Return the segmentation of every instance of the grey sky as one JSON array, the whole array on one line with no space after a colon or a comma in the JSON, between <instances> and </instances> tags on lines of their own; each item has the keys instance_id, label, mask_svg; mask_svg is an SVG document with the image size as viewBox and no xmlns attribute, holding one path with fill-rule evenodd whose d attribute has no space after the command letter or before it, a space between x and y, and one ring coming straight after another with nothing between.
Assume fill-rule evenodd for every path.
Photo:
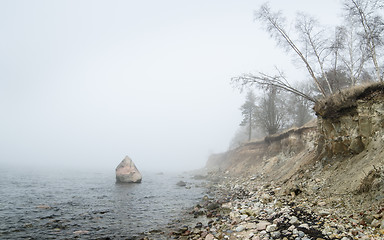
<instances>
[{"instance_id":1,"label":"grey sky","mask_svg":"<svg viewBox=\"0 0 384 240\"><path fill-rule=\"evenodd\" d=\"M180 0L108 1L89 0L75 1L38 1L0 0L0 108L1 112L0 139L0 166L23 163L29 166L72 167L113 169L128 154L139 168L160 171L197 168L202 167L210 153L225 151L241 119L239 108L245 97L229 85L230 78L237 75L258 70L269 71L276 65L286 67L289 75L293 73L290 59L253 20L253 12L265 1L204 0L184 1ZM336 0L316 1L277 1L270 1L273 9L281 9L290 17L297 11L304 11L319 17L324 24L331 24L338 19L340 4Z\"/></svg>"}]
</instances>

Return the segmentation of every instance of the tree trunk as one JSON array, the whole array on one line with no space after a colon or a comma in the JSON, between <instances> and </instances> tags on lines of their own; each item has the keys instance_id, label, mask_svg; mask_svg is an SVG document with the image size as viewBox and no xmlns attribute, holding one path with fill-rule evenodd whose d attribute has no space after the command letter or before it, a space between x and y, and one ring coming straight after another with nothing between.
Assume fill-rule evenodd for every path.
<instances>
[{"instance_id":1,"label":"tree trunk","mask_svg":"<svg viewBox=\"0 0 384 240\"><path fill-rule=\"evenodd\" d=\"M249 131L248 142L251 141L252 131L252 117L250 113L249 120Z\"/></svg>"}]
</instances>

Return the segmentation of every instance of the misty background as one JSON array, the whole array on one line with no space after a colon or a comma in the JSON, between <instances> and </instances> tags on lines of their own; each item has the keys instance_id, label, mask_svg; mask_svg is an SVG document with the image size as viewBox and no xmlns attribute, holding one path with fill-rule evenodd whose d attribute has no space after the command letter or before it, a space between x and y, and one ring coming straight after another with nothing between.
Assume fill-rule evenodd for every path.
<instances>
[{"instance_id":1,"label":"misty background","mask_svg":"<svg viewBox=\"0 0 384 240\"><path fill-rule=\"evenodd\" d=\"M114 1L85 0L79 1L37 1L0 0L0 112L1 116L0 133L0 167L19 166L26 169L34 167L94 169L112 171L126 155L130 156L140 170L169 171L194 169L203 167L210 154L226 151L242 119L239 108L244 101L244 95L230 85L231 77L257 70L272 71L275 66L284 66L287 76L298 81L306 79L305 70L295 69L290 57L282 51L254 19L253 13L264 1L247 1L214 0L178 1L174 0ZM289 1L270 1L272 9L282 9L287 16L293 18L296 11L303 11L320 19L323 24L336 25L341 7L339 1Z\"/></svg>"}]
</instances>

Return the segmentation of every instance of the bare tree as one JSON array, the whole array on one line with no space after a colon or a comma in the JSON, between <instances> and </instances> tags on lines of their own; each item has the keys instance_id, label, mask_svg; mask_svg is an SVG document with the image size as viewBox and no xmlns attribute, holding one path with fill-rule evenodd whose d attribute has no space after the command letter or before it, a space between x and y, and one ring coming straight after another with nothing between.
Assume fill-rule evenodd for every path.
<instances>
[{"instance_id":1,"label":"bare tree","mask_svg":"<svg viewBox=\"0 0 384 240\"><path fill-rule=\"evenodd\" d=\"M318 21L311 17L303 13L298 13L296 23L296 28L300 36L300 38L306 46L309 46L310 50L308 51L308 55L307 60L308 62L308 58L313 57L319 66L320 70L320 74L324 79L327 84L327 88L329 93L333 94L333 90L331 85L325 73L326 71L324 65L326 59L330 52L328 51L329 47L327 44L330 41L324 36L325 29L320 29L318 25Z\"/></svg>"},{"instance_id":2,"label":"bare tree","mask_svg":"<svg viewBox=\"0 0 384 240\"><path fill-rule=\"evenodd\" d=\"M240 122L240 126L247 126L248 128L247 133L248 131L248 141L250 141L252 136L252 130L255 126L255 120L256 106L255 101L256 103L256 98L253 92L251 91L249 91L246 97L246 99L245 103L241 106L240 110L242 111L243 119L241 123Z\"/></svg>"},{"instance_id":3,"label":"bare tree","mask_svg":"<svg viewBox=\"0 0 384 240\"><path fill-rule=\"evenodd\" d=\"M344 70L340 69L337 70L331 69L327 71L326 71L325 75L327 76L328 81L333 89L338 90L340 90L351 86L352 81L351 80L348 76ZM320 77L319 80L322 83L320 84L326 85L325 79L322 77Z\"/></svg>"},{"instance_id":4,"label":"bare tree","mask_svg":"<svg viewBox=\"0 0 384 240\"><path fill-rule=\"evenodd\" d=\"M290 118L292 122L293 125L297 127L301 127L302 126L309 121L314 117L312 113L313 111L312 109L314 104L308 100L304 98L297 95L292 94L288 94L285 97L287 105L287 112L288 118ZM310 95L312 90L310 85L306 84L301 84L295 87L299 89L309 95Z\"/></svg>"},{"instance_id":5,"label":"bare tree","mask_svg":"<svg viewBox=\"0 0 384 240\"><path fill-rule=\"evenodd\" d=\"M384 0L346 0L344 5L350 19L356 23L360 24L362 31L362 36L365 42L365 44L369 56L372 60L377 80L379 81L383 81L378 60L378 47L383 45L384 24L383 17L380 13L384 8Z\"/></svg>"},{"instance_id":6,"label":"bare tree","mask_svg":"<svg viewBox=\"0 0 384 240\"><path fill-rule=\"evenodd\" d=\"M293 40L285 29L285 19L281 12L273 12L267 3L263 4L258 11L255 12L255 19L261 22L263 26L273 39L277 41L278 45L283 47L288 51L292 51L305 66L315 85L318 90L308 94L290 85L283 73L278 70L276 75L271 75L261 72L254 74L244 74L240 76L232 78L232 83L241 87L252 85L256 85L264 89L275 88L290 92L302 98L315 103L319 97L324 97L341 88L355 85L363 76L367 76L367 72L364 68L368 58L372 58L377 78L382 82L382 78L378 61L378 46L384 45L383 35L384 33L384 23L382 17L378 14L378 10L384 8L384 0L344 0L346 8L348 12L349 19L354 20L353 24L346 25L351 28L341 27L336 28L335 33L332 37L319 25L315 19L304 14L298 14L296 20L296 32L299 36L298 40ZM357 23L362 26L361 29L362 34L358 35L356 29ZM365 43L358 42L356 36L361 36Z\"/></svg>"},{"instance_id":7,"label":"bare tree","mask_svg":"<svg viewBox=\"0 0 384 240\"><path fill-rule=\"evenodd\" d=\"M315 98L299 90L290 84L285 77L284 74L278 70L278 75L272 76L266 74L261 72L257 74L250 74L252 73L242 75L237 77L233 77L231 80L233 84L242 89L246 86L250 86L255 85L260 86L265 89L271 87L280 89L294 94L299 96L312 102L316 102ZM321 86L320 83L319 81L319 86Z\"/></svg>"},{"instance_id":8,"label":"bare tree","mask_svg":"<svg viewBox=\"0 0 384 240\"><path fill-rule=\"evenodd\" d=\"M293 114L294 122L293 122L295 126L300 127L302 126L312 119L313 119L313 115L311 115L311 107L313 107L313 105L307 100L302 98L298 96L293 96L293 102L292 104L293 110L291 113Z\"/></svg>"},{"instance_id":9,"label":"bare tree","mask_svg":"<svg viewBox=\"0 0 384 240\"><path fill-rule=\"evenodd\" d=\"M271 87L266 90L264 95L259 101L257 110L256 115L257 124L264 130L266 134L271 135L277 133L284 125L286 123L285 118L285 108L284 103L281 98L278 97L278 91L276 87Z\"/></svg>"},{"instance_id":10,"label":"bare tree","mask_svg":"<svg viewBox=\"0 0 384 240\"><path fill-rule=\"evenodd\" d=\"M344 44L346 36L345 31L346 30L342 27L336 27L335 29L334 38L332 42L331 41L330 51L333 56L333 63L332 70L334 74L334 78L338 77L337 76L338 69L339 65L339 60L341 53L345 48Z\"/></svg>"},{"instance_id":11,"label":"bare tree","mask_svg":"<svg viewBox=\"0 0 384 240\"><path fill-rule=\"evenodd\" d=\"M314 81L317 87L321 93L325 98L326 92L320 84L310 63L306 56L302 52L297 45L290 37L287 33L284 28L284 24L283 24L285 20L281 13L282 12L272 12L268 4L263 4L258 12L255 12L255 18L262 22L267 30L274 39L276 39L279 44L285 47L294 51L299 58L303 62L311 77Z\"/></svg>"},{"instance_id":12,"label":"bare tree","mask_svg":"<svg viewBox=\"0 0 384 240\"><path fill-rule=\"evenodd\" d=\"M343 35L339 38L342 38L344 43L343 48L339 51L341 60L348 74L348 76L351 80L351 85L355 86L362 74L364 70L364 66L368 58L368 57L364 48L364 45L361 40L358 36L356 29L351 23L347 23L346 26L340 27L338 34Z\"/></svg>"}]
</instances>

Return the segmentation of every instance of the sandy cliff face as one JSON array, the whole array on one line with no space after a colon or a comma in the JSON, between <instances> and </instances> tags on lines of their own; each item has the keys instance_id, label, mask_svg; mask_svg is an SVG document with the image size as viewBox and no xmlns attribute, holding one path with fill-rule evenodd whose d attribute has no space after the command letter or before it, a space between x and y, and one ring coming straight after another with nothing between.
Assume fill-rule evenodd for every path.
<instances>
[{"instance_id":1,"label":"sandy cliff face","mask_svg":"<svg viewBox=\"0 0 384 240\"><path fill-rule=\"evenodd\" d=\"M343 92L336 96L321 102L314 108L319 119L299 129L292 129L278 135L268 137L261 141L248 143L238 148L228 152L211 156L207 163L207 168L221 171L227 174L248 174L267 181L283 181L288 186L296 185L305 190L314 194L328 194L369 193L372 199L384 199L384 84L375 84L369 86L361 87L350 92Z\"/></svg>"},{"instance_id":2,"label":"sandy cliff face","mask_svg":"<svg viewBox=\"0 0 384 240\"><path fill-rule=\"evenodd\" d=\"M220 170L229 174L248 174L263 177L263 178L284 179L288 178L303 164L307 161L299 161L307 156L312 156L316 151L315 139L317 135L316 121L313 121L301 128L290 129L283 133L267 137L261 141L249 142L238 148L224 153L212 155L207 162L207 169Z\"/></svg>"},{"instance_id":3,"label":"sandy cliff face","mask_svg":"<svg viewBox=\"0 0 384 240\"><path fill-rule=\"evenodd\" d=\"M316 174L324 179L325 190L331 192L343 194L348 193L370 193L372 198L380 199L384 198L384 95L384 84L373 84L356 91L352 90L341 93L348 104L344 105L342 100L337 106L335 99L330 98L316 108L318 117L318 155L321 156L321 170ZM327 105L330 106L336 105L335 111L322 111Z\"/></svg>"},{"instance_id":4,"label":"sandy cliff face","mask_svg":"<svg viewBox=\"0 0 384 240\"><path fill-rule=\"evenodd\" d=\"M378 136L382 135L384 124L384 94L382 89L378 89L375 91L365 92L355 97L355 104L331 113L318 113L319 145L319 149L321 152L330 156L341 155L354 155L360 153L365 150L372 141L376 140Z\"/></svg>"}]
</instances>

